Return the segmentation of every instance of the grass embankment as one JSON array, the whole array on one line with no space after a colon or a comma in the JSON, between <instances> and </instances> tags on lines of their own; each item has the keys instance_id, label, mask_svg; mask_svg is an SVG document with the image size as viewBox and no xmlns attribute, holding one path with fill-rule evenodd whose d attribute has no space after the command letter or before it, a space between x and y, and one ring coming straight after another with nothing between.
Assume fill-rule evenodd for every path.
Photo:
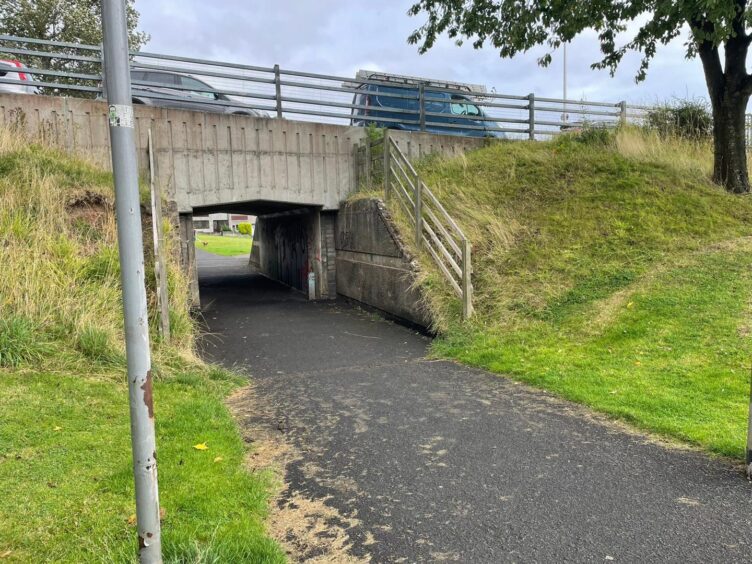
<instances>
[{"instance_id":1,"label":"grass embankment","mask_svg":"<svg viewBox=\"0 0 752 564\"><path fill-rule=\"evenodd\" d=\"M245 236L227 236L211 235L203 233L197 233L195 243L196 247L203 250L217 255L228 256L249 255L252 247L252 238Z\"/></svg>"},{"instance_id":2,"label":"grass embankment","mask_svg":"<svg viewBox=\"0 0 752 564\"><path fill-rule=\"evenodd\" d=\"M32 562L135 561L134 502L117 252L110 175L48 149L23 143L4 132L0 134L0 406L0 486L4 494L0 510L0 557L7 561ZM169 344L154 339L155 400L164 553L167 562L274 562L284 560L278 546L264 535L267 478L248 474L243 470L244 444L222 400L244 380L201 363L193 354L195 329L187 313L187 283L174 265L169 276L172 340ZM206 443L208 450L193 449L198 443Z\"/></svg>"},{"instance_id":3,"label":"grass embankment","mask_svg":"<svg viewBox=\"0 0 752 564\"><path fill-rule=\"evenodd\" d=\"M749 394L752 275L752 199L728 194L708 180L711 163L710 147L660 139L642 131L624 130L607 138L594 132L543 143L514 142L495 145L449 161L429 160L419 166L424 178L472 240L476 317L467 325L459 321L459 305L425 259L429 271L424 282L443 337L434 342L434 352L545 388L648 430L700 445L714 452L738 458L743 456Z\"/></svg>"}]
</instances>

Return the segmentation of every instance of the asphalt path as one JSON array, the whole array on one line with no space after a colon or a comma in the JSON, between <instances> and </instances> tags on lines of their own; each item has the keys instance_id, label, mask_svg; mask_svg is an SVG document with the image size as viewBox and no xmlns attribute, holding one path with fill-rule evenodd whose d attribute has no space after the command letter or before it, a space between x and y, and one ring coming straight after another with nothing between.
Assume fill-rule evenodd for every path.
<instances>
[{"instance_id":1,"label":"asphalt path","mask_svg":"<svg viewBox=\"0 0 752 564\"><path fill-rule=\"evenodd\" d=\"M249 272L245 259L217 257L198 251L202 307L212 335L206 342L205 354L217 362L246 369L253 375L257 398L269 409L259 423L279 432L303 454L285 469L288 489L322 501L358 524L349 529L352 555L379 562L748 562L752 562L752 488L738 467L697 452L670 447L606 421L577 406L498 376L452 363L425 358L430 338L342 302L307 302L301 294Z\"/></svg>"}]
</instances>

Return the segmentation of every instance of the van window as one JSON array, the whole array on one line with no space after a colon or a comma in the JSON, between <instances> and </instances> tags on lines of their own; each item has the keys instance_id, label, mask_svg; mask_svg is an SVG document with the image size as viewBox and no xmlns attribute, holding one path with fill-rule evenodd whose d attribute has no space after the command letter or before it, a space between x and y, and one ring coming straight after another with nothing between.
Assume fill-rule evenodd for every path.
<instances>
[{"instance_id":1,"label":"van window","mask_svg":"<svg viewBox=\"0 0 752 564\"><path fill-rule=\"evenodd\" d=\"M381 106L409 110L418 111L418 93L417 89L411 88L387 87L376 85L370 85L376 95L376 104ZM410 98L404 98L393 96L379 96L383 93L388 94L393 94L399 96L407 96Z\"/></svg>"},{"instance_id":2,"label":"van window","mask_svg":"<svg viewBox=\"0 0 752 564\"><path fill-rule=\"evenodd\" d=\"M425 111L435 113L449 113L449 94L444 92L429 91L425 91Z\"/></svg>"},{"instance_id":3,"label":"van window","mask_svg":"<svg viewBox=\"0 0 752 564\"><path fill-rule=\"evenodd\" d=\"M477 116L481 115L480 110L476 105L470 103L464 98L453 98L451 105L451 113L455 115Z\"/></svg>"}]
</instances>

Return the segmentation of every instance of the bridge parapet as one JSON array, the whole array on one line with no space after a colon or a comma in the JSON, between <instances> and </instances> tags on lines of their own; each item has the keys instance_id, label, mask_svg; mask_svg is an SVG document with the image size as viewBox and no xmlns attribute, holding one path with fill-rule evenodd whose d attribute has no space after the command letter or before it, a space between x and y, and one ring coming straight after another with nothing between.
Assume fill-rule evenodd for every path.
<instances>
[{"instance_id":1,"label":"bridge parapet","mask_svg":"<svg viewBox=\"0 0 752 564\"><path fill-rule=\"evenodd\" d=\"M200 112L136 105L134 109L139 164L143 171L148 167L148 129L152 129L155 158L155 176L168 200L175 202L178 212L189 212L194 208L217 206L256 201L276 202L334 210L356 188L352 148L365 134L363 128L247 116ZM76 98L2 94L0 98L0 119L3 126L12 128L64 150L81 155L100 166L110 169L107 107L106 102Z\"/></svg>"}]
</instances>

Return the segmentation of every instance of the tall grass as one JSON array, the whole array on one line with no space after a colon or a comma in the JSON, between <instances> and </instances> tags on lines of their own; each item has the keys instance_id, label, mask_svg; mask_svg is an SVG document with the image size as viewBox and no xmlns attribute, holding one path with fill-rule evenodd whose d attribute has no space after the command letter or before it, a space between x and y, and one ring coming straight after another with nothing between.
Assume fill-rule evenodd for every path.
<instances>
[{"instance_id":1,"label":"tall grass","mask_svg":"<svg viewBox=\"0 0 752 564\"><path fill-rule=\"evenodd\" d=\"M20 562L54 562L135 561L137 533L130 516L134 512L132 465L128 440L129 415L123 344L123 323L111 176L84 161L20 139L0 129L0 432L0 485L5 495L0 510L0 557ZM245 446L224 403L225 396L247 380L206 366L194 356L195 325L189 315L187 281L177 265L175 233L165 221L169 274L171 342L153 339L155 427L159 449L160 499L166 516L162 524L164 557L169 562L283 562L283 552L263 533L268 477L244 471ZM151 312L156 312L149 226L145 224L147 291ZM191 446L202 441L208 443L211 451L202 454ZM156 319L151 319L152 335L157 335Z\"/></svg>"},{"instance_id":2,"label":"tall grass","mask_svg":"<svg viewBox=\"0 0 752 564\"><path fill-rule=\"evenodd\" d=\"M35 339L46 342L48 354L19 354L12 364L58 369L93 359L121 362L123 358L123 334L116 232L111 176L82 161L18 138L6 130L1 130L0 136L0 319L22 319L34 328ZM193 348L193 327L187 312L187 286L183 276L176 275L178 266L175 262L173 232L168 229L167 254L172 258L170 284L170 306L175 323L171 347L156 347L156 355L191 355ZM154 303L155 296L151 291L148 298ZM149 288L153 289L153 281L149 278ZM147 255L150 246L146 239Z\"/></svg>"},{"instance_id":3,"label":"tall grass","mask_svg":"<svg viewBox=\"0 0 752 564\"><path fill-rule=\"evenodd\" d=\"M472 242L474 265L473 280L480 321L505 327L538 315L577 286L585 276L596 278L604 292L622 285L660 261L668 253L699 248L713 242L748 234L752 211L749 200L731 197L709 180L712 163L711 147L706 143L661 138L650 132L635 128L625 128L603 139L583 140L575 134L548 142L524 142L502 143L452 159L428 158L418 166L428 185L458 221ZM430 259L424 256L425 276L433 285L429 296L438 330L446 330L460 312L456 300L431 265Z\"/></svg>"}]
</instances>

